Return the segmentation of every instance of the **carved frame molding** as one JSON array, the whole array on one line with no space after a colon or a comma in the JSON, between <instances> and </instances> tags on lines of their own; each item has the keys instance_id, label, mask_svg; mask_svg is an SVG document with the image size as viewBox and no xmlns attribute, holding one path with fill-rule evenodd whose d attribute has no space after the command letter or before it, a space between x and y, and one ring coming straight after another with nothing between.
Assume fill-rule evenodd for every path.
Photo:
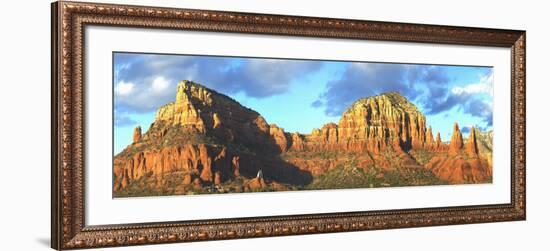
<instances>
[{"instance_id":1,"label":"carved frame molding","mask_svg":"<svg viewBox=\"0 0 550 251\"><path fill-rule=\"evenodd\" d=\"M526 220L526 151L526 31L369 21L274 15L135 6L72 2L54 2L52 6L52 105L52 156L51 161L52 216L52 248L61 249L89 248L115 246L274 236L429 226L522 220ZM84 105L84 28L89 25L244 33L352 39L506 47L511 49L512 126L511 159L511 203L507 204L354 212L340 212L321 214L223 219L96 226L85 226L84 179Z\"/></svg>"}]
</instances>

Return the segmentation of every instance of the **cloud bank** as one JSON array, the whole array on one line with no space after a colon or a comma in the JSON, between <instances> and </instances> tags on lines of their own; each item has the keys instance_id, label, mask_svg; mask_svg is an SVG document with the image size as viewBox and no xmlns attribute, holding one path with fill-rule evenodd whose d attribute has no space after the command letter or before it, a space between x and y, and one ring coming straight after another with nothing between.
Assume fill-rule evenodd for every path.
<instances>
[{"instance_id":1,"label":"cloud bank","mask_svg":"<svg viewBox=\"0 0 550 251\"><path fill-rule=\"evenodd\" d=\"M115 96L115 104L121 111L140 112L153 112L157 107L173 100L174 93L177 83L181 80L190 80L198 82L223 93L232 94L243 92L247 97L261 98L284 93L288 90L292 82L320 69L322 62L316 61L294 61L248 58L212 57L133 54L117 53L115 57L115 82L114 86Z\"/></svg>"},{"instance_id":2,"label":"cloud bank","mask_svg":"<svg viewBox=\"0 0 550 251\"><path fill-rule=\"evenodd\" d=\"M114 53L114 101L117 115L115 119L115 125L126 125L133 124L130 114L153 112L160 106L174 100L174 91L178 82L185 79L198 82L222 93L230 95L240 93L247 97L260 99L287 93L290 89L290 85L323 71L326 65L338 65L343 66L341 71L319 81L319 88L324 88L316 100L303 101L322 111L325 115L333 117L340 116L344 110L359 98L376 95L384 92L397 91L419 106L426 115L436 115L458 108L462 113L482 119L485 123L484 127L492 126L492 107L493 77L491 68L483 69L483 74L470 83L457 83L457 79L462 79L461 73L448 74L452 66L376 63L326 63L322 61L265 59L252 58L193 56Z\"/></svg>"},{"instance_id":3,"label":"cloud bank","mask_svg":"<svg viewBox=\"0 0 550 251\"><path fill-rule=\"evenodd\" d=\"M338 116L357 99L367 96L377 95L384 92L396 91L422 107L424 114L433 115L448 111L453 108L457 107L467 114L482 118L488 126L492 126L492 101L487 100L488 95L492 97L492 70L488 71L481 77L479 83L471 83L464 86L457 86L447 72L448 66L419 65L403 64L361 63L352 63L344 72L339 79L329 82L325 91L311 105L315 107L322 107L328 116Z\"/></svg>"}]
</instances>

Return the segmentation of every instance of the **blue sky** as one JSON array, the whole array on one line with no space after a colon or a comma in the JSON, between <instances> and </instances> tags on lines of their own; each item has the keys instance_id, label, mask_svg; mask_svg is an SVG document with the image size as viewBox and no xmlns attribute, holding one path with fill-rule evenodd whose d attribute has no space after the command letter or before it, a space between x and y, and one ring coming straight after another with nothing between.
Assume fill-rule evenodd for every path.
<instances>
[{"instance_id":1,"label":"blue sky","mask_svg":"<svg viewBox=\"0 0 550 251\"><path fill-rule=\"evenodd\" d=\"M123 150L132 140L133 128L140 125L144 133L154 120L156 110L159 106L175 100L175 90L179 80L192 80L233 98L243 105L255 110L264 116L268 123L274 123L290 132L310 133L313 128L319 128L324 124L330 122L337 123L343 111L357 99L390 91L397 91L414 103L427 116L427 124L432 126L435 133L439 131L444 141L450 138L453 123L457 121L463 127L476 126L483 130L492 130L493 82L493 69L489 67L457 66L326 61L313 60L275 59L228 57L118 53L114 53L114 150L115 154Z\"/></svg>"}]
</instances>

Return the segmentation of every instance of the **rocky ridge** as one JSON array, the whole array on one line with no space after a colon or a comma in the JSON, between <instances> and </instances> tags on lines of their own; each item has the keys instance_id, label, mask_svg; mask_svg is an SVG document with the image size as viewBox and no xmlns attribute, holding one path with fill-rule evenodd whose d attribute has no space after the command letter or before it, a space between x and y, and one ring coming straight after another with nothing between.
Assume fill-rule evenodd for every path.
<instances>
[{"instance_id":1,"label":"rocky ridge","mask_svg":"<svg viewBox=\"0 0 550 251\"><path fill-rule=\"evenodd\" d=\"M155 176L159 186L163 185L163 177L176 172L183 173L182 184L197 187L218 186L225 182L241 179L245 180L241 189L246 190L247 184L254 184L254 188L276 187L275 191L289 189L283 184L302 186L310 182L314 175L323 173L345 163L352 163L363 169L376 168L389 169L402 168L424 168L408 153L413 150L429 151L435 156L427 166L437 176L450 182L481 182L491 173L486 170L476 171L486 166L479 156L479 144L474 129L465 148L461 134L456 124L450 145L441 142L439 132L434 140L432 127L426 127L426 118L416 107L400 94L393 92L358 100L344 112L338 124L330 123L314 130L309 134L289 133L274 124L269 124L261 115L230 98L191 81L181 81L177 88L175 101L158 108L155 120L143 135L139 126L134 130L133 143L114 158L114 192L125 189L129 184L146 176ZM470 156L464 161L470 166L460 173L447 167L465 156ZM264 174L261 183L256 176L259 172ZM469 159L479 159L480 164L476 164ZM471 178L467 173L475 173Z\"/></svg>"}]
</instances>

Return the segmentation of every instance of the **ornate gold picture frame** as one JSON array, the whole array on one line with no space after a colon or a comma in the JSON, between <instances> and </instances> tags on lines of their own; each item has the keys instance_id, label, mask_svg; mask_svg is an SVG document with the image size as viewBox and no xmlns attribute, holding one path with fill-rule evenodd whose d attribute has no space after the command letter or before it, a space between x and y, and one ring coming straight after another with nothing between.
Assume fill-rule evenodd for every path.
<instances>
[{"instance_id":1,"label":"ornate gold picture frame","mask_svg":"<svg viewBox=\"0 0 550 251\"><path fill-rule=\"evenodd\" d=\"M52 191L51 246L55 249L72 249L229 239L338 232L492 222L526 220L526 152L526 35L525 31L370 21L196 10L61 1L52 4L52 67L51 92L52 130L51 187ZM85 77L87 73L85 65L85 29L90 26L117 27L144 29L245 34L257 34L275 36L307 37L317 39L336 39L360 41L387 41L392 42L476 46L491 48L506 48L510 50L511 117L510 144L510 175L510 203L495 204L463 205L448 207L404 208L385 210L359 211L355 210L310 214L279 215L260 217L255 216L234 218L210 219L100 225L87 225L85 219L89 209L86 203L86 171L85 159L95 157L86 155L86 112Z\"/></svg>"}]
</instances>

